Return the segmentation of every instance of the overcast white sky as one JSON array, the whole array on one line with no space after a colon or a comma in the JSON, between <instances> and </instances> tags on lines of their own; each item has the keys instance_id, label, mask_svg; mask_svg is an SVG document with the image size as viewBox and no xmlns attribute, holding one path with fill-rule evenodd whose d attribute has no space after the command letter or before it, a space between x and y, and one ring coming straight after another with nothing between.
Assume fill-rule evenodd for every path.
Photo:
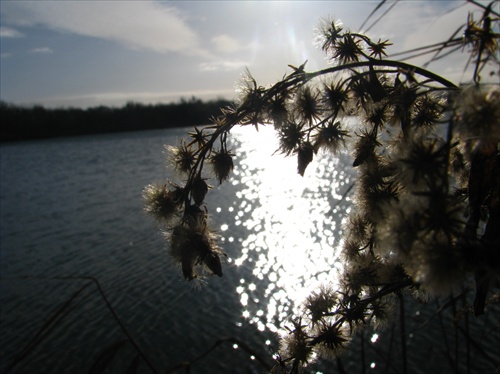
<instances>
[{"instance_id":1,"label":"overcast white sky","mask_svg":"<svg viewBox=\"0 0 500 374\"><path fill-rule=\"evenodd\" d=\"M246 66L261 85L274 83L288 71L288 64L299 65L308 59L307 70L319 69L328 65L322 54L314 45L314 30L321 18L330 17L341 19L345 27L355 31L380 1L118 1L10 1L0 0L1 74L0 99L5 102L24 105L39 104L48 107L84 107L100 105L120 106L129 101L148 103L169 102L193 96L204 99L221 97L233 99L235 86ZM446 40L466 18L468 9L474 9L460 0L441 1L400 1L369 33L374 38L390 38L394 44L389 53ZM461 80L463 66L458 55L451 63L430 66L455 81ZM475 7L478 19L481 13ZM388 7L394 1L386 1Z\"/></svg>"}]
</instances>

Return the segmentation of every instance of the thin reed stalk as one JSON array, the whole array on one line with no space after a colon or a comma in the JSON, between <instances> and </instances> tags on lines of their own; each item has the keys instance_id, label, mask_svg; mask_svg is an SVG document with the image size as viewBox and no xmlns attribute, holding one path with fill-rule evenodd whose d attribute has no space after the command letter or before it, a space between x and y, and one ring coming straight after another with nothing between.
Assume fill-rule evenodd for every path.
<instances>
[{"instance_id":1,"label":"thin reed stalk","mask_svg":"<svg viewBox=\"0 0 500 374\"><path fill-rule=\"evenodd\" d=\"M402 357L403 363L402 361L403 368L402 373L406 374L408 373L407 364L407 351L406 347L407 343L406 338L407 338L406 331L406 325L405 306L404 299L403 295L399 294L400 304L399 302L400 308L400 319L401 337L401 341Z\"/></svg>"}]
</instances>

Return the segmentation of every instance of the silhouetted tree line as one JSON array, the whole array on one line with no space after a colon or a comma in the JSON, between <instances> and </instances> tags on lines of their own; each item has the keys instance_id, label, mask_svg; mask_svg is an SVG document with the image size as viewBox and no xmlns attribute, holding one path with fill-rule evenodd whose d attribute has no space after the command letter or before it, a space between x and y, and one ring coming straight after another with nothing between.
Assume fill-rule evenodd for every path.
<instances>
[{"instance_id":1,"label":"silhouetted tree line","mask_svg":"<svg viewBox=\"0 0 500 374\"><path fill-rule=\"evenodd\" d=\"M1 142L65 136L75 136L89 134L129 131L203 125L208 123L210 118L219 114L221 107L229 105L229 101L222 99L205 102L192 96L190 100L182 99L176 103L150 105L130 102L119 108L115 108L104 106L92 107L87 109L75 108L63 108L51 109L40 106L23 107L1 102L0 107L1 122L0 137Z\"/></svg>"}]
</instances>

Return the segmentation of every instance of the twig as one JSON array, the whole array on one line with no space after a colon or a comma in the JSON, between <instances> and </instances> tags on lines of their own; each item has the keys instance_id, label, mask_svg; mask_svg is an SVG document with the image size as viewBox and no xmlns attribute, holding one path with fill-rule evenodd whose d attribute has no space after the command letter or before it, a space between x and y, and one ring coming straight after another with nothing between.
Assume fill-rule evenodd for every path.
<instances>
[{"instance_id":1,"label":"twig","mask_svg":"<svg viewBox=\"0 0 500 374\"><path fill-rule=\"evenodd\" d=\"M364 336L365 338L365 332L363 331L358 335L360 335L361 345L361 359L362 373L365 374L366 372L366 367L365 348L365 341Z\"/></svg>"},{"instance_id":2,"label":"twig","mask_svg":"<svg viewBox=\"0 0 500 374\"><path fill-rule=\"evenodd\" d=\"M25 277L17 277L17 279L32 279L55 280L87 280L92 281L85 285L77 292L55 313L30 342L24 350L28 349L28 352L22 354L21 358L17 360L8 368L7 372L10 370L34 348L40 342L36 342L37 337L39 337L44 330L49 327L52 322L66 309L80 292L93 282L96 286L107 307L118 324L138 353L141 357L154 373L158 374L159 372L140 348L128 331L109 301L98 281L95 277L89 276L71 276L49 277L27 276Z\"/></svg>"},{"instance_id":3,"label":"twig","mask_svg":"<svg viewBox=\"0 0 500 374\"><path fill-rule=\"evenodd\" d=\"M26 345L17 356L9 365L6 369L4 373L8 373L11 371L35 349L50 333L56 327L58 322L65 318L68 314L68 310L72 303L78 295L84 291L84 290L92 283L88 282L79 289L59 308L55 312L42 326L29 342Z\"/></svg>"},{"instance_id":4,"label":"twig","mask_svg":"<svg viewBox=\"0 0 500 374\"><path fill-rule=\"evenodd\" d=\"M228 342L234 344L236 344L249 354L255 357L255 358L266 370L270 371L273 367L264 359L244 342L236 338L230 337L226 337L218 340L207 350L190 361L186 361L178 364L166 371L165 373L171 373L181 368L186 368L186 370L189 370L193 364L201 360L210 354L214 350L223 343Z\"/></svg>"},{"instance_id":5,"label":"twig","mask_svg":"<svg viewBox=\"0 0 500 374\"><path fill-rule=\"evenodd\" d=\"M447 336L445 330L443 319L441 313L438 313L442 336L443 338L446 350L448 361L453 371L453 372L457 372L457 369L454 362L452 356L451 358L450 348L448 342ZM436 299L436 303L439 307L439 303ZM439 308L440 312L444 308Z\"/></svg>"},{"instance_id":6,"label":"twig","mask_svg":"<svg viewBox=\"0 0 500 374\"><path fill-rule=\"evenodd\" d=\"M400 304L400 311L401 333L401 346L402 350L403 368L403 374L407 374L407 360L406 339L406 334L405 313L405 309L404 298L402 294L399 294Z\"/></svg>"}]
</instances>

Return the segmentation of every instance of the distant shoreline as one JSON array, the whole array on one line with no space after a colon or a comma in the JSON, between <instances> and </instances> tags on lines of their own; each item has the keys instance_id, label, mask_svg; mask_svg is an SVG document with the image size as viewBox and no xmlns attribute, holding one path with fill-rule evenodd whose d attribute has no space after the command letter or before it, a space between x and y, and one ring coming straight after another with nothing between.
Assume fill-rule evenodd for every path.
<instances>
[{"instance_id":1,"label":"distant shoreline","mask_svg":"<svg viewBox=\"0 0 500 374\"><path fill-rule=\"evenodd\" d=\"M211 118L219 115L221 108L231 105L231 101L221 99L204 102L194 97L188 100L182 99L177 103L149 105L131 102L119 108L114 108L103 106L92 107L87 109L73 108L48 109L41 106L25 107L9 104L4 102L0 102L0 116L2 124L0 130L0 143L61 137L146 130L199 126L209 123Z\"/></svg>"}]
</instances>

